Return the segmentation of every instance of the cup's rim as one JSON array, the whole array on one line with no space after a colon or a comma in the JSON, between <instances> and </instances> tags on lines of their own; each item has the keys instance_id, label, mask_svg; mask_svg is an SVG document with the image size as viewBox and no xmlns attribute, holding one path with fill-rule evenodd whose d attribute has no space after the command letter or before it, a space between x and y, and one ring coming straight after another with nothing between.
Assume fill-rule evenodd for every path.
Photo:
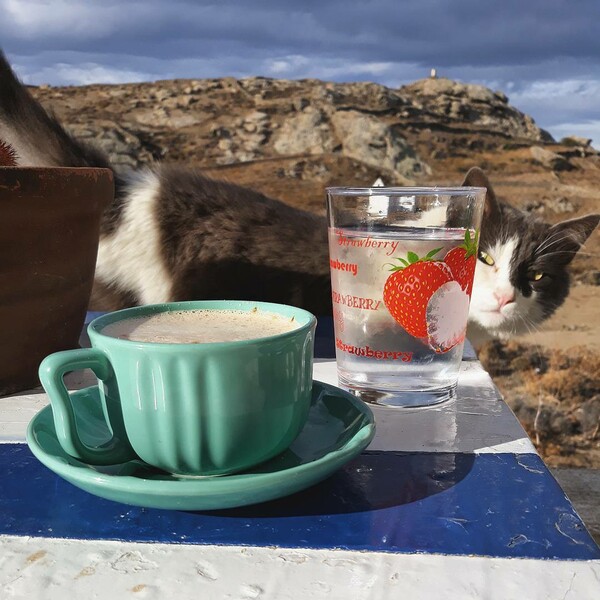
<instances>
[{"instance_id":1,"label":"cup's rim","mask_svg":"<svg viewBox=\"0 0 600 600\"><path fill-rule=\"evenodd\" d=\"M317 319L313 314L303 309L289 305L257 301L235 300L205 300L201 301L185 301L137 306L111 312L100 316L91 321L86 329L91 340L97 336L112 343L123 344L129 347L142 347L155 349L196 348L209 347L213 349L232 348L267 343L304 333L316 325ZM242 340L218 342L184 343L168 343L130 340L119 338L102 333L102 329L110 324L124 319L140 317L167 312L191 310L237 310L249 312L254 308L261 309L268 313L284 316L301 316L307 321L298 327L279 334Z\"/></svg>"},{"instance_id":2,"label":"cup's rim","mask_svg":"<svg viewBox=\"0 0 600 600\"><path fill-rule=\"evenodd\" d=\"M390 196L423 195L442 195L467 196L487 192L487 188L483 187L463 186L450 187L428 186L402 187L347 187L341 186L339 187L327 187L325 188L328 195L346 196Z\"/></svg>"}]
</instances>

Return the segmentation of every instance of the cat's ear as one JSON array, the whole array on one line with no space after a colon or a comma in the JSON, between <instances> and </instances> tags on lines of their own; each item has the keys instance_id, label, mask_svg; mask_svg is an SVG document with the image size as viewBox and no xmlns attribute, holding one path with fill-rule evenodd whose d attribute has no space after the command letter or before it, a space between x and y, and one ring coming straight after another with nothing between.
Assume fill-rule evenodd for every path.
<instances>
[{"instance_id":1,"label":"cat's ear","mask_svg":"<svg viewBox=\"0 0 600 600\"><path fill-rule=\"evenodd\" d=\"M485 187L487 190L483 218L486 221L500 218L500 211L499 204L492 186L491 185L488 178L482 169L478 167L472 167L467 173L462 184L463 186L476 187Z\"/></svg>"},{"instance_id":2,"label":"cat's ear","mask_svg":"<svg viewBox=\"0 0 600 600\"><path fill-rule=\"evenodd\" d=\"M577 253L598 225L600 221L600 214L592 214L583 217L567 220L554 225L549 228L545 238L538 248L538 251L548 255L552 255L553 259L563 264L567 264L571 262Z\"/></svg>"}]
</instances>

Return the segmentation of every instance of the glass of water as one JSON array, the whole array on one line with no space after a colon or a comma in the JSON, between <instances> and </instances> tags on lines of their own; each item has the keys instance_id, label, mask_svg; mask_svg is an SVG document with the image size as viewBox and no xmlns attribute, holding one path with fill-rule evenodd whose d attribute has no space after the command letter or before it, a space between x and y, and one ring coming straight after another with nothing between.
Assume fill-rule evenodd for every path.
<instances>
[{"instance_id":1,"label":"glass of water","mask_svg":"<svg viewBox=\"0 0 600 600\"><path fill-rule=\"evenodd\" d=\"M330 263L337 367L340 385L368 402L389 406L408 407L432 405L452 399L455 395L464 342L486 189L471 187L443 188L424 187L361 188L327 187Z\"/></svg>"}]
</instances>

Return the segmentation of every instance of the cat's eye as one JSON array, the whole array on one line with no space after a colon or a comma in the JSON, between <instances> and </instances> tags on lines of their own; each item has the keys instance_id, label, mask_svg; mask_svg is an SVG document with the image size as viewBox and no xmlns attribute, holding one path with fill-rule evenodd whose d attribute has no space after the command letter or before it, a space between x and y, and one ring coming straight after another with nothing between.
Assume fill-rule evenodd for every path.
<instances>
[{"instance_id":1,"label":"cat's eye","mask_svg":"<svg viewBox=\"0 0 600 600\"><path fill-rule=\"evenodd\" d=\"M534 272L530 277L531 280L534 281L539 281L543 278L544 274L543 272Z\"/></svg>"},{"instance_id":2,"label":"cat's eye","mask_svg":"<svg viewBox=\"0 0 600 600\"><path fill-rule=\"evenodd\" d=\"M494 259L488 254L486 252L480 251L479 250L478 256L479 260L480 260L489 266L493 266L495 263Z\"/></svg>"}]
</instances>

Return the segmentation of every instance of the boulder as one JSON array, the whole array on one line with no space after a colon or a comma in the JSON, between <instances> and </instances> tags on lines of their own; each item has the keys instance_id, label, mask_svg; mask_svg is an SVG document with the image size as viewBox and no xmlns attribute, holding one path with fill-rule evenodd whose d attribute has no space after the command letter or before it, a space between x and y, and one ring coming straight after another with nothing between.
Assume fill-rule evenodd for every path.
<instances>
[{"instance_id":1,"label":"boulder","mask_svg":"<svg viewBox=\"0 0 600 600\"><path fill-rule=\"evenodd\" d=\"M464 127L465 123L482 132L499 133L508 137L538 141L554 141L551 135L537 126L532 118L509 105L507 96L500 92L495 92L481 85L463 83L443 78L423 79L400 88L399 92L412 99L412 107L420 112L422 117L434 122L439 121Z\"/></svg>"},{"instance_id":2,"label":"boulder","mask_svg":"<svg viewBox=\"0 0 600 600\"><path fill-rule=\"evenodd\" d=\"M83 125L73 125L68 129L74 136L87 143L94 145L107 153L113 164L118 167L136 168L155 159L160 157L163 153L159 148L142 141L141 136L135 132L125 128L112 121L100 121L96 123Z\"/></svg>"},{"instance_id":3,"label":"boulder","mask_svg":"<svg viewBox=\"0 0 600 600\"><path fill-rule=\"evenodd\" d=\"M559 154L538 146L532 146L530 149L531 156L535 162L554 171L563 171L570 170L574 168L569 161Z\"/></svg>"},{"instance_id":4,"label":"boulder","mask_svg":"<svg viewBox=\"0 0 600 600\"><path fill-rule=\"evenodd\" d=\"M429 166L418 158L414 150L396 130L373 116L355 111L337 111L332 117L332 123L337 137L341 143L343 154L372 166L392 171L403 177L411 178L417 174L429 172Z\"/></svg>"},{"instance_id":5,"label":"boulder","mask_svg":"<svg viewBox=\"0 0 600 600\"><path fill-rule=\"evenodd\" d=\"M590 147L592 143L592 139L573 135L564 137L560 140L560 144L568 146L581 147L585 148Z\"/></svg>"},{"instance_id":6,"label":"boulder","mask_svg":"<svg viewBox=\"0 0 600 600\"><path fill-rule=\"evenodd\" d=\"M335 145L327 118L323 112L308 105L304 110L287 118L283 123L273 140L273 148L279 155L318 154L331 152Z\"/></svg>"},{"instance_id":7,"label":"boulder","mask_svg":"<svg viewBox=\"0 0 600 600\"><path fill-rule=\"evenodd\" d=\"M596 395L583 403L580 409L578 409L578 416L581 424L581 428L584 434L592 434L597 433L600 428L600 395Z\"/></svg>"}]
</instances>

